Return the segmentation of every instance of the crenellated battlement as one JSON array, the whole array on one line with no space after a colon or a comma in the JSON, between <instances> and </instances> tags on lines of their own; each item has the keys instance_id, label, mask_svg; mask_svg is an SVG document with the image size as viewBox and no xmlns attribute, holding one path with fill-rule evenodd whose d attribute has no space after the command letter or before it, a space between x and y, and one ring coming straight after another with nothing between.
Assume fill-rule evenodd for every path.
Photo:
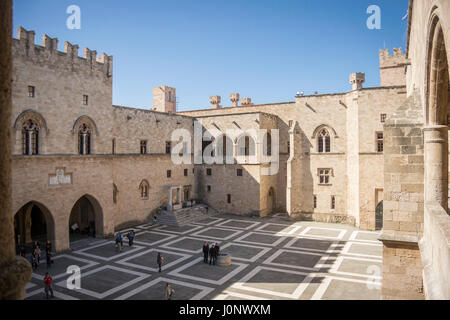
<instances>
[{"instance_id":1,"label":"crenellated battlement","mask_svg":"<svg viewBox=\"0 0 450 320\"><path fill-rule=\"evenodd\" d=\"M379 54L380 58L380 68L385 68L403 66L407 64L407 61L406 54L404 54L401 47L399 48L394 48L393 51L393 55L390 55L389 49L380 50Z\"/></svg>"},{"instance_id":2,"label":"crenellated battlement","mask_svg":"<svg viewBox=\"0 0 450 320\"><path fill-rule=\"evenodd\" d=\"M13 39L13 57L18 56L26 57L34 62L49 63L52 67L59 66L69 68L73 71L85 68L91 71L95 71L102 72L106 78L112 78L113 64L113 57L102 52L101 57L97 57L97 51L84 48L84 57L79 57L79 46L70 43L66 41L64 44L64 52L58 51L58 39L44 34L42 38L42 45L35 44L35 31L29 31L19 26L17 39Z\"/></svg>"}]
</instances>

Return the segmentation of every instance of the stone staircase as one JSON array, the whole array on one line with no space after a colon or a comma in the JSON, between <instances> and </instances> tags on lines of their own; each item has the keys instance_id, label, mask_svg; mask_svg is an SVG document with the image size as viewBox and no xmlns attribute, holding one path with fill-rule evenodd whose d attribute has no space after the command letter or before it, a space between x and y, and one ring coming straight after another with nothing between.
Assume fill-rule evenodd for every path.
<instances>
[{"instance_id":1,"label":"stone staircase","mask_svg":"<svg viewBox=\"0 0 450 320\"><path fill-rule=\"evenodd\" d=\"M156 223L162 225L180 227L184 226L203 219L214 216L218 214L218 212L212 208L208 206L208 214L206 211L206 205L201 204L197 204L192 207L183 208L171 212L171 211L162 210L161 212L157 214L157 218Z\"/></svg>"}]
</instances>

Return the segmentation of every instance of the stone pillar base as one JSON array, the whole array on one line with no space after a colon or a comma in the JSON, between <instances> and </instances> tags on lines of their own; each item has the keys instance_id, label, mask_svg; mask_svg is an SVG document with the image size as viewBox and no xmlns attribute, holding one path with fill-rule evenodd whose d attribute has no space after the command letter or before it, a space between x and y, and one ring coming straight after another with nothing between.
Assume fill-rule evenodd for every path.
<instances>
[{"instance_id":1,"label":"stone pillar base","mask_svg":"<svg viewBox=\"0 0 450 320\"><path fill-rule=\"evenodd\" d=\"M24 298L25 294L25 285L31 280L32 268L29 262L24 258L18 256L14 262L8 265L4 266L0 268L0 300L20 300Z\"/></svg>"}]
</instances>

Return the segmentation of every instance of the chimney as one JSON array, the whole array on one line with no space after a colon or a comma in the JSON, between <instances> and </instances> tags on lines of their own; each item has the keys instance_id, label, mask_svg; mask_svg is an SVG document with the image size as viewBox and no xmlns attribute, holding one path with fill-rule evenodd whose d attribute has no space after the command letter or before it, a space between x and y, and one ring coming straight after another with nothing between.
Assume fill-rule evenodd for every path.
<instances>
[{"instance_id":1,"label":"chimney","mask_svg":"<svg viewBox=\"0 0 450 320\"><path fill-rule=\"evenodd\" d=\"M251 98L242 98L241 101L241 105L244 106L248 106L252 105Z\"/></svg>"},{"instance_id":2,"label":"chimney","mask_svg":"<svg viewBox=\"0 0 450 320\"><path fill-rule=\"evenodd\" d=\"M358 90L362 89L362 86L365 81L365 73L352 73L350 76L350 84L352 84L352 90Z\"/></svg>"},{"instance_id":3,"label":"chimney","mask_svg":"<svg viewBox=\"0 0 450 320\"><path fill-rule=\"evenodd\" d=\"M239 93L234 93L230 94L230 99L232 103L232 107L238 107L239 103L239 99L240 97Z\"/></svg>"},{"instance_id":4,"label":"chimney","mask_svg":"<svg viewBox=\"0 0 450 320\"><path fill-rule=\"evenodd\" d=\"M210 98L210 102L212 106L212 109L216 109L221 108L220 104L221 100L221 97L219 96L211 96Z\"/></svg>"}]
</instances>

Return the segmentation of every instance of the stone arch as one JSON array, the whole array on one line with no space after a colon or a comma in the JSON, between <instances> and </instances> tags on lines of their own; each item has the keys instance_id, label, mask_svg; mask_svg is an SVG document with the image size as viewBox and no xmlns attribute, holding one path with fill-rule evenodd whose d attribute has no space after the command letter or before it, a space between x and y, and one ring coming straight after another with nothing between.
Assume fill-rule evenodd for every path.
<instances>
[{"instance_id":1,"label":"stone arch","mask_svg":"<svg viewBox=\"0 0 450 320\"><path fill-rule=\"evenodd\" d=\"M84 155L89 154L93 154L95 149L95 144L96 140L94 136L98 136L99 134L95 121L90 117L86 115L78 117L74 124L72 130L73 135L76 136L77 144L77 153Z\"/></svg>"},{"instance_id":2,"label":"stone arch","mask_svg":"<svg viewBox=\"0 0 450 320\"><path fill-rule=\"evenodd\" d=\"M426 51L425 100L426 128L424 128L425 188L425 202L438 202L446 211L448 208L448 152L449 148L448 139L448 118L450 107L450 87L449 89L450 79L448 53L446 44L445 33L440 16L439 8L434 7L431 13L428 28L428 34Z\"/></svg>"},{"instance_id":3,"label":"stone arch","mask_svg":"<svg viewBox=\"0 0 450 320\"><path fill-rule=\"evenodd\" d=\"M139 188L141 199L148 199L149 197L149 192L150 186L149 182L145 179L143 179L140 184L139 187Z\"/></svg>"},{"instance_id":4,"label":"stone arch","mask_svg":"<svg viewBox=\"0 0 450 320\"><path fill-rule=\"evenodd\" d=\"M327 124L322 124L317 127L316 128L313 133L311 138L314 139L316 139L318 136L319 132L323 129L327 129L330 134L333 138L339 138L339 137L335 129L331 126Z\"/></svg>"},{"instance_id":5,"label":"stone arch","mask_svg":"<svg viewBox=\"0 0 450 320\"><path fill-rule=\"evenodd\" d=\"M75 120L72 130L72 133L76 133L79 127L82 123L85 123L91 126L94 130L95 134L97 134L98 136L99 132L97 126L94 120L90 117L86 115L83 115L79 117Z\"/></svg>"},{"instance_id":6,"label":"stone arch","mask_svg":"<svg viewBox=\"0 0 450 320\"><path fill-rule=\"evenodd\" d=\"M89 194L85 194L76 201L73 206L71 210L68 222L69 234L74 235L78 233L81 235L90 236L94 236L98 238L103 237L104 233L104 219L103 210L100 204L96 198ZM76 223L79 229L72 228Z\"/></svg>"},{"instance_id":7,"label":"stone arch","mask_svg":"<svg viewBox=\"0 0 450 320\"><path fill-rule=\"evenodd\" d=\"M38 241L42 243L49 239L54 246L55 242L55 222L53 216L48 208L42 203L33 200L28 202L20 207L20 209L16 212L14 217L15 239L17 245L30 243L34 241Z\"/></svg>"},{"instance_id":8,"label":"stone arch","mask_svg":"<svg viewBox=\"0 0 450 320\"><path fill-rule=\"evenodd\" d=\"M448 125L447 116L450 102L449 97L449 85L450 79L448 61L448 53L446 44L445 31L439 18L437 6L435 7L431 15L428 30L426 72L425 92L426 114L426 120L428 125Z\"/></svg>"},{"instance_id":9,"label":"stone arch","mask_svg":"<svg viewBox=\"0 0 450 320\"><path fill-rule=\"evenodd\" d=\"M14 148L13 152L16 154L27 154L31 155L40 154L44 153L45 144L47 135L49 131L45 118L38 112L32 109L28 109L20 113L16 119L13 126L13 134ZM33 135L34 145L35 152L25 152L24 148L29 145L30 141L27 141L31 138L27 133L31 133L27 128L31 126L28 124L32 124L33 130L31 130Z\"/></svg>"},{"instance_id":10,"label":"stone arch","mask_svg":"<svg viewBox=\"0 0 450 320\"><path fill-rule=\"evenodd\" d=\"M321 153L328 153L332 151L334 147L335 140L338 136L334 128L326 124L322 124L315 129L312 136L312 140L316 143L314 143L315 147L315 151Z\"/></svg>"}]
</instances>

